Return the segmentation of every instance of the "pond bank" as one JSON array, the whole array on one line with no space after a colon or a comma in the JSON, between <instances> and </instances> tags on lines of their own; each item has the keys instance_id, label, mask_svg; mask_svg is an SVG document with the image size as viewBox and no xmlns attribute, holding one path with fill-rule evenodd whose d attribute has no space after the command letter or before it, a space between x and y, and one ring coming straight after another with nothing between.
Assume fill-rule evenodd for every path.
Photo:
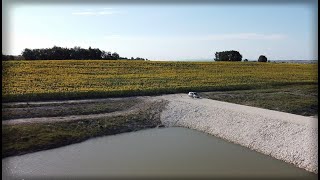
<instances>
[{"instance_id":1,"label":"pond bank","mask_svg":"<svg viewBox=\"0 0 320 180\"><path fill-rule=\"evenodd\" d=\"M83 141L92 137L115 134L123 132L127 132L156 127L162 124L168 127L180 126L204 132L262 153L287 162L311 172L318 173L318 138L317 118L308 117L281 112L246 106L207 99L193 99L184 94L173 94L173 95L133 97L139 99L136 104L127 110L104 113L100 114L54 117L44 117L10 120L2 121L2 130L3 150L2 157L10 156L47 149ZM114 98L114 100L120 100L123 98ZM19 107L24 106L20 102Z\"/></svg>"},{"instance_id":2,"label":"pond bank","mask_svg":"<svg viewBox=\"0 0 320 180\"><path fill-rule=\"evenodd\" d=\"M241 145L283 161L287 162L311 172L318 173L318 137L317 118L297 115L281 112L259 108L241 105L206 99L193 99L184 94L169 95L159 96L164 99L170 101L161 115L161 120L164 125L168 127L176 126L185 127L208 133L234 143Z\"/></svg>"}]
</instances>

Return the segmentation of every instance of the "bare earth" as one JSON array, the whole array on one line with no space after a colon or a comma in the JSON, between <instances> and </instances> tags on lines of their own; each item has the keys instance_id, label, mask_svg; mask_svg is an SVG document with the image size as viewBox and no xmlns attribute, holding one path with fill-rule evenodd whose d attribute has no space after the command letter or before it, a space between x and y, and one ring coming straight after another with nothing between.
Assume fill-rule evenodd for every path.
<instances>
[{"instance_id":1,"label":"bare earth","mask_svg":"<svg viewBox=\"0 0 320 180\"><path fill-rule=\"evenodd\" d=\"M50 122L68 121L117 115L145 109L145 107L162 102L169 102L161 113L161 121L166 126L177 126L189 128L201 131L240 145L295 165L296 166L318 174L318 138L317 117L308 117L281 112L259 108L246 106L207 99L194 99L189 97L185 94L174 94L172 95L152 96L134 97L142 100L142 101L126 111L118 111L110 113L56 117L48 117L34 118L18 119L2 121L2 124L37 123ZM58 101L54 103L66 103L69 101Z\"/></svg>"}]
</instances>

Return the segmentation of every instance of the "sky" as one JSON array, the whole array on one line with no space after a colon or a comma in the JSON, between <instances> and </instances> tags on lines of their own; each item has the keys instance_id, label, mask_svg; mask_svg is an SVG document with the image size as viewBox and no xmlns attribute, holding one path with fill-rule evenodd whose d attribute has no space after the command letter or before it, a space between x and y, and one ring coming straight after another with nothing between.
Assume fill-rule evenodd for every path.
<instances>
[{"instance_id":1,"label":"sky","mask_svg":"<svg viewBox=\"0 0 320 180\"><path fill-rule=\"evenodd\" d=\"M264 55L271 60L316 60L317 56L316 47L316 31L315 8L307 4L230 4L174 4L158 5L147 4L143 5L109 4L62 4L58 5L42 4L19 4L10 6L7 10L6 23L7 30L4 35L7 39L2 49L3 54L19 55L26 48L49 48L55 46L71 48L77 46L84 48L98 48L105 51L117 52L123 57L140 57L152 60L198 60L213 59L215 52L230 50L236 50L240 52L244 59L257 60L260 55Z\"/></svg>"}]
</instances>

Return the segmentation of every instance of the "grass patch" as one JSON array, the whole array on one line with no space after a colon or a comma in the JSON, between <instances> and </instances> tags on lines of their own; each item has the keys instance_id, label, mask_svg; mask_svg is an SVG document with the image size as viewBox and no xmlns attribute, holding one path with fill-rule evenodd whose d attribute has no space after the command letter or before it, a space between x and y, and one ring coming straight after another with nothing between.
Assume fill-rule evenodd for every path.
<instances>
[{"instance_id":1,"label":"grass patch","mask_svg":"<svg viewBox=\"0 0 320 180\"><path fill-rule=\"evenodd\" d=\"M161 110L161 104L155 104L149 106L146 110L125 115L110 117L95 119L91 119L75 121L51 123L28 124L6 125L2 125L2 158L9 156L18 155L43 150L49 149L66 145L83 141L93 137L116 134L126 132L135 131L148 128L153 128L161 124L159 112L158 114L151 110L156 107Z\"/></svg>"},{"instance_id":2,"label":"grass patch","mask_svg":"<svg viewBox=\"0 0 320 180\"><path fill-rule=\"evenodd\" d=\"M135 131L148 128L152 128L161 125L160 117L160 113L167 102L163 101L159 102L154 102L142 105L140 111L126 111L120 115L108 117L91 119L86 119L74 121L70 121L49 123L25 123L13 125L2 125L2 158L15 155L21 155L27 153L49 149L50 149L75 143L81 142L90 138L107 135L111 135L126 132ZM119 106L126 101L118 102L113 106ZM132 103L135 101L130 98Z\"/></svg>"},{"instance_id":3,"label":"grass patch","mask_svg":"<svg viewBox=\"0 0 320 180\"><path fill-rule=\"evenodd\" d=\"M299 115L310 116L318 115L318 85L293 85L289 86L282 86L270 88L262 89L247 90L243 90L216 92L204 92L200 93L203 97L216 100L229 102L239 104L257 107L274 110L291 113Z\"/></svg>"}]
</instances>

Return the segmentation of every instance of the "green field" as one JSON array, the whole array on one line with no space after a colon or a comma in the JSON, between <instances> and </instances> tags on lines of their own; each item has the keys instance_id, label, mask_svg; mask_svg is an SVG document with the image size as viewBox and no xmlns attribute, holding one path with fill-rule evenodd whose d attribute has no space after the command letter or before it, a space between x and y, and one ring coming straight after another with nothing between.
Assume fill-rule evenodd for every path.
<instances>
[{"instance_id":1,"label":"green field","mask_svg":"<svg viewBox=\"0 0 320 180\"><path fill-rule=\"evenodd\" d=\"M303 85L291 85L261 89L243 90L226 91L204 92L200 93L202 97L216 100L234 103L244 105L263 108L273 110L285 112L299 115L308 116L318 116L318 85Z\"/></svg>"},{"instance_id":2,"label":"green field","mask_svg":"<svg viewBox=\"0 0 320 180\"><path fill-rule=\"evenodd\" d=\"M103 60L39 60L35 61L10 61L2 62L3 67L2 84L2 93L4 101L23 101L34 100L67 99L94 98L145 95L152 95L168 93L177 93L191 91L209 91L230 90L253 89L295 84L317 84L317 64L298 64L276 63L240 62L175 62L147 61Z\"/></svg>"}]
</instances>

